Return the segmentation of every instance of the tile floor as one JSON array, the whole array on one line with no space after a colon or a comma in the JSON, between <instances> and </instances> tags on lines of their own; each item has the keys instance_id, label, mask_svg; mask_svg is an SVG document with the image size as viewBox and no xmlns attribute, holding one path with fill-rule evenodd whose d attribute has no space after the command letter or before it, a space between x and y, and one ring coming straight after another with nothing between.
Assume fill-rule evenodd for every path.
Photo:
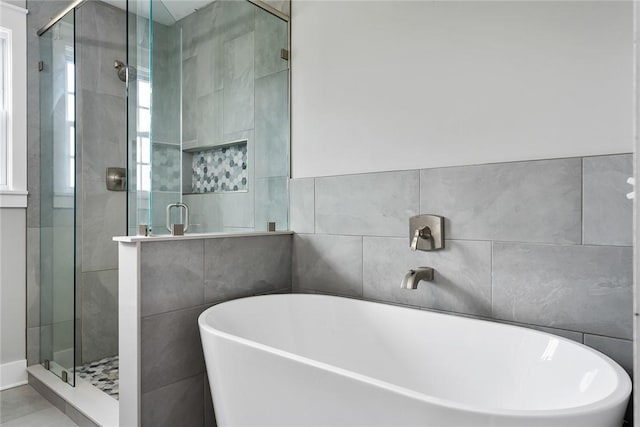
<instances>
[{"instance_id":1,"label":"tile floor","mask_svg":"<svg viewBox=\"0 0 640 427\"><path fill-rule=\"evenodd\" d=\"M89 382L94 386L106 393L117 400L119 399L119 386L118 363L118 356L114 356L90 363L76 368L76 375Z\"/></svg>"},{"instance_id":2,"label":"tile floor","mask_svg":"<svg viewBox=\"0 0 640 427\"><path fill-rule=\"evenodd\" d=\"M43 397L34 389L29 385L24 385L0 392L0 426L5 427L71 427L78 426L72 420Z\"/></svg>"}]
</instances>

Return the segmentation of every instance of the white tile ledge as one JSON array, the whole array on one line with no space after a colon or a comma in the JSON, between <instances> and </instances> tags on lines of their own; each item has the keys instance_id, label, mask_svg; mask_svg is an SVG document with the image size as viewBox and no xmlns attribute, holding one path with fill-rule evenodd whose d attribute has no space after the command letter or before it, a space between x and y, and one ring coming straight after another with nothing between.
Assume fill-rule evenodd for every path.
<instances>
[{"instance_id":1,"label":"white tile ledge","mask_svg":"<svg viewBox=\"0 0 640 427\"><path fill-rule=\"evenodd\" d=\"M209 239L225 238L248 237L290 235L295 234L291 231L278 231L274 232L260 232L232 233L228 232L188 234L181 236L162 235L158 236L119 236L113 237L113 241L124 243L149 242L186 240Z\"/></svg>"},{"instance_id":2,"label":"white tile ledge","mask_svg":"<svg viewBox=\"0 0 640 427\"><path fill-rule=\"evenodd\" d=\"M117 427L119 424L119 402L113 398L92 385L76 376L76 381L75 388L61 381L60 379L40 365L34 365L27 368L28 373L41 382L57 395L93 422L104 427Z\"/></svg>"}]
</instances>

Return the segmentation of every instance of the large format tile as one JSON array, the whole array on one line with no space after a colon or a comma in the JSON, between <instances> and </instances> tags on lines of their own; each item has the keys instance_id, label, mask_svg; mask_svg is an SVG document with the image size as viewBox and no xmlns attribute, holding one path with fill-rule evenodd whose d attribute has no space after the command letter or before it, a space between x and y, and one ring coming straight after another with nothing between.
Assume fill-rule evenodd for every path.
<instances>
[{"instance_id":1,"label":"large format tile","mask_svg":"<svg viewBox=\"0 0 640 427\"><path fill-rule=\"evenodd\" d=\"M178 143L180 139L180 102L176 102L180 97L182 86L180 79L182 62L179 54L180 30L177 26L167 27L154 21L153 32L154 36L153 53L153 88L152 99L153 111L152 130L154 142ZM135 86L129 90L136 90Z\"/></svg>"},{"instance_id":2,"label":"large format tile","mask_svg":"<svg viewBox=\"0 0 640 427\"><path fill-rule=\"evenodd\" d=\"M255 68L256 78L285 70L288 68L288 61L281 58L281 49L288 49L288 26L286 22L279 18L271 14L261 10L257 10L255 18L256 49L255 58Z\"/></svg>"},{"instance_id":3,"label":"large format tile","mask_svg":"<svg viewBox=\"0 0 640 427\"><path fill-rule=\"evenodd\" d=\"M142 394L141 423L142 427L203 427L204 418L203 375L197 375L158 389Z\"/></svg>"},{"instance_id":4,"label":"large format tile","mask_svg":"<svg viewBox=\"0 0 640 427\"><path fill-rule=\"evenodd\" d=\"M190 209L189 226L189 233L201 233L222 231L223 227L223 222L221 200L220 195L208 194L197 194L193 195L183 195L183 202L188 205Z\"/></svg>"},{"instance_id":5,"label":"large format tile","mask_svg":"<svg viewBox=\"0 0 640 427\"><path fill-rule=\"evenodd\" d=\"M292 255L293 259L293 289L298 290L304 289L351 296L362 296L362 236L304 235L294 235Z\"/></svg>"},{"instance_id":6,"label":"large format tile","mask_svg":"<svg viewBox=\"0 0 640 427\"><path fill-rule=\"evenodd\" d=\"M76 33L76 62L82 66L79 78L83 87L101 94L113 95L124 99L126 92L125 83L120 80L114 67L114 60L126 61L126 15L125 11L102 2L86 2L77 10Z\"/></svg>"},{"instance_id":7,"label":"large format tile","mask_svg":"<svg viewBox=\"0 0 640 427\"><path fill-rule=\"evenodd\" d=\"M199 19L198 25L200 34L197 48L198 62L198 82L201 94L208 94L223 88L223 37L220 31L219 15L221 7L220 2L213 2L212 4L198 11Z\"/></svg>"},{"instance_id":8,"label":"large format tile","mask_svg":"<svg viewBox=\"0 0 640 427\"><path fill-rule=\"evenodd\" d=\"M27 366L31 366L40 363L40 327L31 327L27 329Z\"/></svg>"},{"instance_id":9,"label":"large format tile","mask_svg":"<svg viewBox=\"0 0 640 427\"><path fill-rule=\"evenodd\" d=\"M198 107L197 102L199 93L198 88L197 64L199 59L196 55L182 61L182 140L186 142L192 141L197 138L197 119L198 115L197 110Z\"/></svg>"},{"instance_id":10,"label":"large format tile","mask_svg":"<svg viewBox=\"0 0 640 427\"><path fill-rule=\"evenodd\" d=\"M273 236L242 237L219 239L209 239L205 241L205 302L222 301L291 287L291 235L275 235Z\"/></svg>"},{"instance_id":11,"label":"large format tile","mask_svg":"<svg viewBox=\"0 0 640 427\"><path fill-rule=\"evenodd\" d=\"M226 1L222 3L221 25L220 30L224 37L225 41L234 39L240 36L245 35L253 31L255 27L255 6L249 2Z\"/></svg>"},{"instance_id":12,"label":"large format tile","mask_svg":"<svg viewBox=\"0 0 640 427\"><path fill-rule=\"evenodd\" d=\"M224 87L223 106L224 110L223 121L224 134L228 134L254 128L254 42L253 31L224 43Z\"/></svg>"},{"instance_id":13,"label":"large format tile","mask_svg":"<svg viewBox=\"0 0 640 427\"><path fill-rule=\"evenodd\" d=\"M197 100L198 104L197 113L197 145L201 146L205 145L220 144L223 140L223 91L217 91L210 94L200 96Z\"/></svg>"},{"instance_id":14,"label":"large format tile","mask_svg":"<svg viewBox=\"0 0 640 427\"><path fill-rule=\"evenodd\" d=\"M446 218L447 237L455 239L561 243L581 243L581 158L508 163L420 170L420 212L441 215Z\"/></svg>"},{"instance_id":15,"label":"large format tile","mask_svg":"<svg viewBox=\"0 0 640 427\"><path fill-rule=\"evenodd\" d=\"M105 175L107 167L126 167L126 103L124 98L111 95L99 94L84 89L81 93L82 105L82 111L78 111L78 122L81 126L81 137L78 142L82 142L82 179L101 183L105 188Z\"/></svg>"},{"instance_id":16,"label":"large format tile","mask_svg":"<svg viewBox=\"0 0 640 427\"><path fill-rule=\"evenodd\" d=\"M315 183L314 178L306 178L304 179L291 179L289 182L290 195L289 214L290 220L289 229L298 233L315 233L314 217L315 213Z\"/></svg>"},{"instance_id":17,"label":"large format tile","mask_svg":"<svg viewBox=\"0 0 640 427\"><path fill-rule=\"evenodd\" d=\"M275 178L263 178L255 180L255 222L254 226L256 231L268 231L268 222L275 222L277 231L288 230L288 208L289 204L288 177L277 177Z\"/></svg>"},{"instance_id":18,"label":"large format tile","mask_svg":"<svg viewBox=\"0 0 640 427\"><path fill-rule=\"evenodd\" d=\"M40 427L44 426L67 427L76 427L76 424L60 410L54 407L51 407L34 412L19 418L11 420L5 423L2 423L2 427Z\"/></svg>"},{"instance_id":19,"label":"large format tile","mask_svg":"<svg viewBox=\"0 0 640 427\"><path fill-rule=\"evenodd\" d=\"M82 308L81 312L82 318L82 363L90 362L118 354L118 270L107 270L96 272L82 273Z\"/></svg>"},{"instance_id":20,"label":"large format tile","mask_svg":"<svg viewBox=\"0 0 640 427\"><path fill-rule=\"evenodd\" d=\"M28 193L27 200L27 227L32 228L40 227L40 149L39 145L40 139L40 132L39 127L30 125L27 130L27 189Z\"/></svg>"},{"instance_id":21,"label":"large format tile","mask_svg":"<svg viewBox=\"0 0 640 427\"><path fill-rule=\"evenodd\" d=\"M493 313L496 318L621 338L631 339L632 330L632 249L624 247L567 246L499 243L493 243Z\"/></svg>"},{"instance_id":22,"label":"large format tile","mask_svg":"<svg viewBox=\"0 0 640 427\"><path fill-rule=\"evenodd\" d=\"M225 227L230 227L253 228L255 219L254 217L255 207L255 185L250 176L249 181L249 185L254 187L247 192L238 192L222 193L218 195L222 213L222 225Z\"/></svg>"},{"instance_id":23,"label":"large format tile","mask_svg":"<svg viewBox=\"0 0 640 427\"><path fill-rule=\"evenodd\" d=\"M141 386L143 392L150 391L204 371L204 359L197 320L198 317L206 307L200 306L143 318L141 324Z\"/></svg>"},{"instance_id":24,"label":"large format tile","mask_svg":"<svg viewBox=\"0 0 640 427\"><path fill-rule=\"evenodd\" d=\"M27 289L26 293L27 301L27 327L35 327L40 325L40 228L27 228L27 248L26 271Z\"/></svg>"},{"instance_id":25,"label":"large format tile","mask_svg":"<svg viewBox=\"0 0 640 427\"><path fill-rule=\"evenodd\" d=\"M289 143L288 74L286 70L278 73L266 76L255 81L255 133L256 147L255 168L256 178L289 176Z\"/></svg>"},{"instance_id":26,"label":"large format tile","mask_svg":"<svg viewBox=\"0 0 640 427\"><path fill-rule=\"evenodd\" d=\"M141 246L140 262L141 298L141 315L145 316L199 305L204 303L204 240L188 240L184 241L154 242L146 243Z\"/></svg>"},{"instance_id":27,"label":"large format tile","mask_svg":"<svg viewBox=\"0 0 640 427\"><path fill-rule=\"evenodd\" d=\"M633 360L633 341L593 335L585 334L584 339L584 344L593 348L603 353L611 358L621 365L627 372L631 373L633 370L634 361Z\"/></svg>"},{"instance_id":28,"label":"large format tile","mask_svg":"<svg viewBox=\"0 0 640 427\"><path fill-rule=\"evenodd\" d=\"M96 181L85 180L83 184L82 209L82 271L96 271L118 268L118 262L117 243L112 240L113 236L126 235L126 192L114 192L106 190L104 180Z\"/></svg>"},{"instance_id":29,"label":"large format tile","mask_svg":"<svg viewBox=\"0 0 640 427\"><path fill-rule=\"evenodd\" d=\"M5 390L0 393L0 423L4 423L10 420L24 416L51 406L49 402L34 389L30 385L25 385Z\"/></svg>"},{"instance_id":30,"label":"large format tile","mask_svg":"<svg viewBox=\"0 0 640 427\"><path fill-rule=\"evenodd\" d=\"M626 194L634 189L626 183L627 178L633 176L633 154L622 155L591 157L583 158L584 189L583 202L583 236L584 244L607 245L618 245L631 246L633 242L632 222L633 208L633 201L626 198Z\"/></svg>"},{"instance_id":31,"label":"large format tile","mask_svg":"<svg viewBox=\"0 0 640 427\"><path fill-rule=\"evenodd\" d=\"M447 241L444 250L429 252L411 251L408 238L385 238L363 237L363 284L364 298L482 316L491 316L491 242L457 241ZM417 290L400 289L400 284L407 271L418 267L430 267L435 269L434 282L420 282Z\"/></svg>"},{"instance_id":32,"label":"large format tile","mask_svg":"<svg viewBox=\"0 0 640 427\"><path fill-rule=\"evenodd\" d=\"M419 171L402 171L318 178L315 181L315 221L316 233L404 237L408 234L409 218L418 214L419 182Z\"/></svg>"}]
</instances>

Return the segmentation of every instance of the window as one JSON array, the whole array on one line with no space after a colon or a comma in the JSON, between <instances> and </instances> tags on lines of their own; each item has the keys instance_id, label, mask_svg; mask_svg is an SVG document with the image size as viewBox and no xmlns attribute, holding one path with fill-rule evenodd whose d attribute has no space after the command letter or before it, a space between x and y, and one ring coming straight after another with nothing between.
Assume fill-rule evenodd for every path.
<instances>
[{"instance_id":1,"label":"window","mask_svg":"<svg viewBox=\"0 0 640 427\"><path fill-rule=\"evenodd\" d=\"M68 165L68 185L69 189L73 189L75 186L75 76L74 55L73 48L71 47L66 49L66 129L68 145L67 159Z\"/></svg>"},{"instance_id":2,"label":"window","mask_svg":"<svg viewBox=\"0 0 640 427\"><path fill-rule=\"evenodd\" d=\"M151 104L151 87L148 77L144 78L147 73L138 69L137 84L137 97L138 101L137 120L137 148L136 152L137 158L137 187L138 191L151 191L151 148L150 144Z\"/></svg>"},{"instance_id":3,"label":"window","mask_svg":"<svg viewBox=\"0 0 640 427\"><path fill-rule=\"evenodd\" d=\"M10 132L11 96L11 70L10 66L11 44L11 31L0 26L0 189L8 189L10 186L10 174L9 169L11 165L9 164L10 149L9 144L11 135Z\"/></svg>"},{"instance_id":4,"label":"window","mask_svg":"<svg viewBox=\"0 0 640 427\"><path fill-rule=\"evenodd\" d=\"M27 132L26 99L27 99L26 80L27 71L26 64L26 18L27 10L5 2L0 1L0 207L24 208L27 204L27 152L26 148Z\"/></svg>"}]
</instances>

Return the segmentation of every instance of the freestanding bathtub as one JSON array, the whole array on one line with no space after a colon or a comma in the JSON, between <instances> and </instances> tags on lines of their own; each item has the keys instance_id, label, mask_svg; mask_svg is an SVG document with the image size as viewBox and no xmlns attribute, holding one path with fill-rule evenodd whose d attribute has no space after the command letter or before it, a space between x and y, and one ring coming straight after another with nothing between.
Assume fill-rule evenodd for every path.
<instances>
[{"instance_id":1,"label":"freestanding bathtub","mask_svg":"<svg viewBox=\"0 0 640 427\"><path fill-rule=\"evenodd\" d=\"M376 303L330 296L289 294L246 298L215 305L201 314L199 324L218 426L485 426L606 427L621 426L631 389L630 379L623 369L609 358L589 348L558 336L514 326Z\"/></svg>"}]
</instances>

